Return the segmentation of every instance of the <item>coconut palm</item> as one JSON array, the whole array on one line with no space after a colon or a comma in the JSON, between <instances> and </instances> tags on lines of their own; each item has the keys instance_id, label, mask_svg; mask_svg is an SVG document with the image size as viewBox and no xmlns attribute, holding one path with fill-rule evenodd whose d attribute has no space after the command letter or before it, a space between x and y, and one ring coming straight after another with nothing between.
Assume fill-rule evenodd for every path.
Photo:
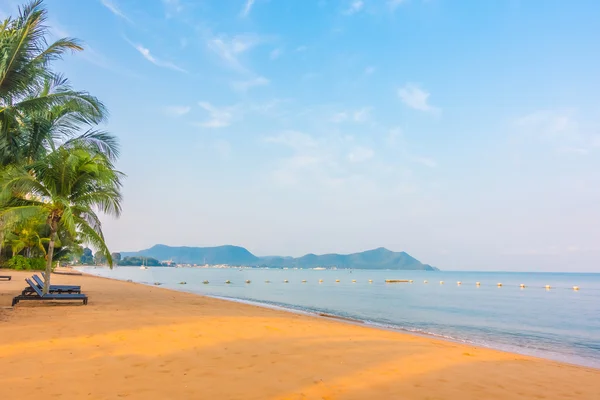
<instances>
[{"instance_id":1,"label":"coconut palm","mask_svg":"<svg viewBox=\"0 0 600 400\"><path fill-rule=\"evenodd\" d=\"M72 90L64 79L50 70L50 62L62 57L65 52L84 50L77 39L64 38L48 44L46 40L48 29L44 24L47 18L47 12L42 6L44 0L33 0L19 10L19 14L15 19L9 18L0 24L0 164L4 165L18 161L18 157L22 152L23 141L28 142L32 137L23 139L24 132L32 133L31 128L33 117L49 113L56 117L60 116L60 108L67 113L59 118L59 124L51 129L53 134L59 133L62 127L72 128L74 122L83 122L89 124L97 124L105 118L106 113L103 105L87 93ZM57 118L45 118L52 121ZM48 131L42 128L41 132Z\"/></svg>"},{"instance_id":2,"label":"coconut palm","mask_svg":"<svg viewBox=\"0 0 600 400\"><path fill-rule=\"evenodd\" d=\"M90 152L88 147L75 144L69 148L62 146L51 152L43 158L29 165L6 167L0 174L0 201L5 205L0 212L0 219L16 219L23 220L38 216L44 216L50 232L47 254L46 273L44 293L48 293L54 249L59 229L92 245L105 255L108 262L112 267L112 258L104 239L99 218L96 211L119 217L121 210L121 180L124 175L114 169L111 161L106 155L96 152Z\"/></svg>"}]
</instances>

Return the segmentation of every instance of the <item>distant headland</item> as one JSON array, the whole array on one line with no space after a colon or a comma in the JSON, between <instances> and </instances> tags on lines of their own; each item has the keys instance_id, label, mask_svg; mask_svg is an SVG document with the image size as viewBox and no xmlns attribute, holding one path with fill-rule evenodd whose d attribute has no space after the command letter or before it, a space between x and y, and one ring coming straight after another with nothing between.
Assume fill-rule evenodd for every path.
<instances>
[{"instance_id":1,"label":"distant headland","mask_svg":"<svg viewBox=\"0 0 600 400\"><path fill-rule=\"evenodd\" d=\"M170 261L177 264L206 265L222 265L279 268L304 268L371 269L411 270L437 271L437 268L419 261L405 252L394 252L384 248L380 248L351 254L326 254L322 255L308 254L298 258L290 257L275 256L259 257L254 255L243 247L228 245L213 247L174 247L161 244L157 244L151 248L135 252L121 252L122 257L149 257L162 261Z\"/></svg>"}]
</instances>

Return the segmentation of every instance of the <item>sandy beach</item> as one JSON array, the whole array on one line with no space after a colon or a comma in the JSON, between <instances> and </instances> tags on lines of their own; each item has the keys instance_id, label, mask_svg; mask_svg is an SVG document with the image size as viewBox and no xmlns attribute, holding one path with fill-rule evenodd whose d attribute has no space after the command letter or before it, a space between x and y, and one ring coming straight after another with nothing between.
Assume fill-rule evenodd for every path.
<instances>
[{"instance_id":1,"label":"sandy beach","mask_svg":"<svg viewBox=\"0 0 600 400\"><path fill-rule=\"evenodd\" d=\"M600 400L600 370L582 367L373 328L322 317L307 316L131 283L87 276L53 275L53 284L81 284L90 301L88 305L72 304L51 305L39 302L23 302L10 309L11 299L23 289L28 273L0 270L0 275L13 275L13 281L0 281L0 399L13 399L43 396L47 398L128 399L402 399L565 399Z\"/></svg>"}]
</instances>

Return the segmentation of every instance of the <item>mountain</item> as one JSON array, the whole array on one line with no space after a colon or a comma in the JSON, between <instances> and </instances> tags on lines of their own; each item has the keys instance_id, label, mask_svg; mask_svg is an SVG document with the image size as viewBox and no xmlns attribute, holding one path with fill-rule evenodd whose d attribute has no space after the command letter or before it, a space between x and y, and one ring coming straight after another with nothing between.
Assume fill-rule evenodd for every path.
<instances>
[{"instance_id":1,"label":"mountain","mask_svg":"<svg viewBox=\"0 0 600 400\"><path fill-rule=\"evenodd\" d=\"M171 260L177 263L190 264L203 264L216 265L220 264L235 265L259 265L259 258L250 253L249 251L241 247L228 245L215 247L174 247L158 244L148 249L135 252L127 252L121 253L122 257L131 256L143 256L152 257L162 261Z\"/></svg>"},{"instance_id":2,"label":"mountain","mask_svg":"<svg viewBox=\"0 0 600 400\"><path fill-rule=\"evenodd\" d=\"M301 268L329 267L363 269L428 270L439 270L427 264L422 263L405 252L395 252L382 248L347 255L335 254L328 254L322 255L308 254L299 258L274 256L257 257L244 248L230 245L214 247L174 247L163 245L155 245L149 249L133 252L127 252L121 253L123 257L140 256L152 257L162 261L171 260L177 263L202 265L206 264L213 265L223 264L237 266L253 266Z\"/></svg>"}]
</instances>

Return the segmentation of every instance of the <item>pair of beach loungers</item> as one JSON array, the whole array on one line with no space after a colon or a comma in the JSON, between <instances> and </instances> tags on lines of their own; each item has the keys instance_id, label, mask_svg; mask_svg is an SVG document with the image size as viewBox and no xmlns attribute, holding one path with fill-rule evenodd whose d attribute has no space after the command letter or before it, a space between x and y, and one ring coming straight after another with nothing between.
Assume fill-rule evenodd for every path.
<instances>
[{"instance_id":1,"label":"pair of beach loungers","mask_svg":"<svg viewBox=\"0 0 600 400\"><path fill-rule=\"evenodd\" d=\"M81 287L73 285L50 285L49 291L47 294L43 294L44 281L38 276L33 274L32 279L26 278L25 281L27 282L28 286L24 288L21 294L13 298L12 306L14 306L23 300L49 300L53 301L60 300L82 300L84 305L86 305L88 301L88 297L84 294L81 293Z\"/></svg>"}]
</instances>

